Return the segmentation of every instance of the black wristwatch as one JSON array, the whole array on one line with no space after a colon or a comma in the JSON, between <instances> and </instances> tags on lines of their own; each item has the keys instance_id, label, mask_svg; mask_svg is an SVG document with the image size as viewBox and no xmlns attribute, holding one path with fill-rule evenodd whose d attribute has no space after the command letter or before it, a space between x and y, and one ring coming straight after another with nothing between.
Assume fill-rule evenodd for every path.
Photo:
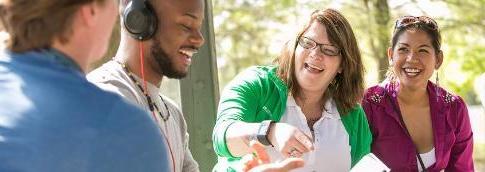
<instances>
[{"instance_id":1,"label":"black wristwatch","mask_svg":"<svg viewBox=\"0 0 485 172\"><path fill-rule=\"evenodd\" d=\"M256 135L257 140L262 144L266 146L273 146L270 141L268 137L269 133L269 130L272 123L274 123L274 121L268 120L264 120L266 121L262 121L259 127L258 131Z\"/></svg>"}]
</instances>

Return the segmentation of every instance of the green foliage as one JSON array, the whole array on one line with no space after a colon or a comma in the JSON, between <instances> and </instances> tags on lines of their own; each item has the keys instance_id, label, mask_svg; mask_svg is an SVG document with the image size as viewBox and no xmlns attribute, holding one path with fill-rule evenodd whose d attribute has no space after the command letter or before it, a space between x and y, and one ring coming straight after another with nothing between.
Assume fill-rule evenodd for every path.
<instances>
[{"instance_id":1,"label":"green foliage","mask_svg":"<svg viewBox=\"0 0 485 172\"><path fill-rule=\"evenodd\" d=\"M398 16L410 15L403 6L411 4L416 8L420 8L417 1L411 1L392 7L384 0L342 1L331 1L307 0L303 1L289 0L214 0L215 27L219 69L220 89L238 73L249 66L256 65L269 64L277 54L270 50L270 41L274 39L275 35L281 34L283 27L296 24L299 19L303 19L301 14L307 14L316 9L330 7L330 4L340 4L335 7L346 16L353 28L360 46L367 74L367 84L374 84L382 80L382 73L387 67L386 49L389 45L393 22ZM440 69L440 84L450 91L460 95L470 104L477 104L476 94L473 90L473 82L478 75L485 72L485 12L485 0L436 0L433 2L444 2L451 13L450 15L436 18L441 28L443 39L443 49L445 56L444 64ZM419 9L425 15L429 13L424 9ZM389 13L385 12L388 6Z\"/></svg>"},{"instance_id":2,"label":"green foliage","mask_svg":"<svg viewBox=\"0 0 485 172\"><path fill-rule=\"evenodd\" d=\"M292 14L297 1L293 0L214 0L214 8L216 40L216 46L219 59L219 79L221 88L237 74L249 66L258 65L270 64L272 60L276 55L270 51L269 47L270 41L274 38L273 35L279 32L281 28L279 24L288 22L288 16Z\"/></svg>"},{"instance_id":3,"label":"green foliage","mask_svg":"<svg viewBox=\"0 0 485 172\"><path fill-rule=\"evenodd\" d=\"M463 97L468 104L478 104L477 93L474 92L473 87L475 79L481 74L485 72L485 14L485 0L471 0L467 1L449 0L447 2L448 7L452 10L453 14L451 18L442 19L438 21L441 26L441 33L443 37L443 47L445 59L445 63L441 70L445 72L439 76L443 78L445 87L449 89L453 92Z\"/></svg>"}]
</instances>

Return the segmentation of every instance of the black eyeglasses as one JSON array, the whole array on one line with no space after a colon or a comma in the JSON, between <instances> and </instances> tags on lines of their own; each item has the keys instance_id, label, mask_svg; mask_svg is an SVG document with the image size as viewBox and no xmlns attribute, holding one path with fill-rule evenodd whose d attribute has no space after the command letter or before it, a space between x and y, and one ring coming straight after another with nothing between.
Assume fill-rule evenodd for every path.
<instances>
[{"instance_id":1,"label":"black eyeglasses","mask_svg":"<svg viewBox=\"0 0 485 172\"><path fill-rule=\"evenodd\" d=\"M307 37L302 36L302 37L299 38L298 43L300 46L306 49L315 49L318 45L322 54L329 56L336 56L340 55L340 51L339 48L329 44L321 44Z\"/></svg>"},{"instance_id":2,"label":"black eyeglasses","mask_svg":"<svg viewBox=\"0 0 485 172\"><path fill-rule=\"evenodd\" d=\"M404 16L396 20L394 30L404 28L413 25L422 25L429 28L430 29L434 30L438 30L438 26L436 22L436 21L429 17L425 16Z\"/></svg>"}]
</instances>

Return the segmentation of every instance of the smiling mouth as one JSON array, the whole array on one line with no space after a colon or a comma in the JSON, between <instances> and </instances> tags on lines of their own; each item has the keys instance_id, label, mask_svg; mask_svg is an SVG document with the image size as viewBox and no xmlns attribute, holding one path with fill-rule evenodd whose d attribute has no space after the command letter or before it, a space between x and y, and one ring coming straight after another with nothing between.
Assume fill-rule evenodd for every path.
<instances>
[{"instance_id":1,"label":"smiling mouth","mask_svg":"<svg viewBox=\"0 0 485 172\"><path fill-rule=\"evenodd\" d=\"M309 63L304 63L304 68L309 71L313 73L319 73L324 71L325 70Z\"/></svg>"},{"instance_id":2,"label":"smiling mouth","mask_svg":"<svg viewBox=\"0 0 485 172\"><path fill-rule=\"evenodd\" d=\"M190 58L199 51L195 50L197 49L190 49L184 48L186 49L180 49L179 52L180 53L186 56L186 58Z\"/></svg>"},{"instance_id":3,"label":"smiling mouth","mask_svg":"<svg viewBox=\"0 0 485 172\"><path fill-rule=\"evenodd\" d=\"M406 74L406 75L411 76L416 76L421 73L422 70L421 69L413 68L403 68L403 69Z\"/></svg>"}]
</instances>

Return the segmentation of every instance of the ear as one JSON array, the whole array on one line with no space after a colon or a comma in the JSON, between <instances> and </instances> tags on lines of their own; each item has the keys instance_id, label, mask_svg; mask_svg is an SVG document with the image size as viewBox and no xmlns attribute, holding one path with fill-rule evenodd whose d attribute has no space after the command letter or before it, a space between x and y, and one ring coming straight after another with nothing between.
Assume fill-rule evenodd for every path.
<instances>
[{"instance_id":1,"label":"ear","mask_svg":"<svg viewBox=\"0 0 485 172\"><path fill-rule=\"evenodd\" d=\"M94 2L90 3L88 3L80 7L77 15L81 18L82 23L87 26L90 27L94 26L96 24L95 20L96 18L95 16L97 12L96 3Z\"/></svg>"},{"instance_id":2,"label":"ear","mask_svg":"<svg viewBox=\"0 0 485 172\"><path fill-rule=\"evenodd\" d=\"M393 54L393 50L392 47L389 47L387 50L387 54L389 62L390 67L393 63L393 59L392 58Z\"/></svg>"},{"instance_id":3,"label":"ear","mask_svg":"<svg viewBox=\"0 0 485 172\"><path fill-rule=\"evenodd\" d=\"M438 54L436 56L436 62L435 69L439 69L442 64L443 60L443 54L442 50L439 50Z\"/></svg>"}]
</instances>

